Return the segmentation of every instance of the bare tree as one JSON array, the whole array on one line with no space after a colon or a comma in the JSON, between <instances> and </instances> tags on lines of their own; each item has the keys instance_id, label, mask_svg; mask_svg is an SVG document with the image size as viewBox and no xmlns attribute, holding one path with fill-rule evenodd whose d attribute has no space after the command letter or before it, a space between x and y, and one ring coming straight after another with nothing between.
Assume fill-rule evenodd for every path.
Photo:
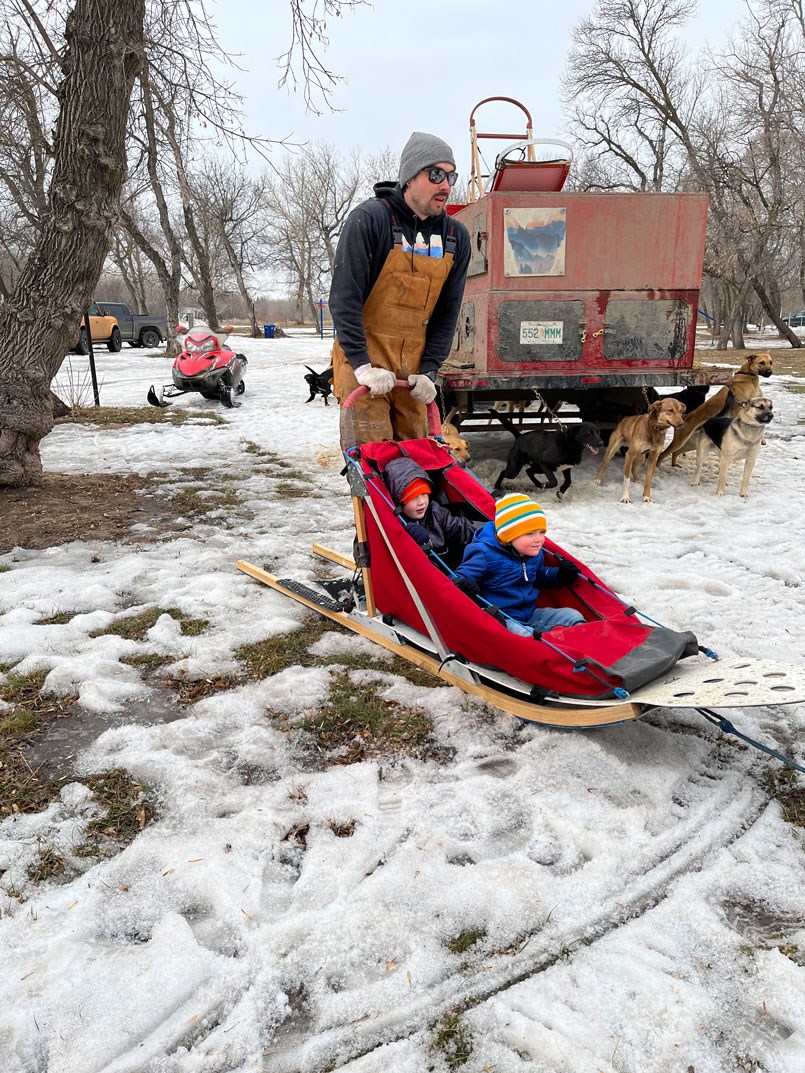
<instances>
[{"instance_id":1,"label":"bare tree","mask_svg":"<svg viewBox=\"0 0 805 1073\"><path fill-rule=\"evenodd\" d=\"M132 183L128 196L120 208L120 219L126 232L152 263L162 287L166 306L168 342L168 354L178 354L179 293L181 288L183 260L181 242L173 223L160 167L161 157L157 133L154 103L148 71L149 62L145 59L138 83L139 96L139 110L129 137L140 147L139 170L144 171L157 216L158 228L148 228L143 225L142 213L138 205L144 182L140 179Z\"/></svg>"},{"instance_id":2,"label":"bare tree","mask_svg":"<svg viewBox=\"0 0 805 1073\"><path fill-rule=\"evenodd\" d=\"M47 204L47 186L53 149L50 128L56 114L54 68L58 67L58 55L50 42L48 29L26 4L30 18L22 22L8 20L0 38L0 217L3 225L0 229L0 242L5 255L0 281L0 293L7 296L10 283L15 279L41 231ZM47 19L57 37L63 38L65 20L55 12Z\"/></svg>"},{"instance_id":3,"label":"bare tree","mask_svg":"<svg viewBox=\"0 0 805 1073\"><path fill-rule=\"evenodd\" d=\"M243 168L217 158L210 158L202 164L197 164L191 183L194 199L209 231L215 235L226 257L227 266L234 278L237 289L248 310L253 337L259 336L255 298L251 279L266 266L267 247L263 181L252 179Z\"/></svg>"},{"instance_id":4,"label":"bare tree","mask_svg":"<svg viewBox=\"0 0 805 1073\"><path fill-rule=\"evenodd\" d=\"M125 135L131 89L142 59L143 0L78 0L65 26L65 51L59 63L64 76L58 90L61 106L54 142L54 170L38 240L0 313L0 484L25 485L37 479L42 470L38 444L52 426L50 382L62 362L68 340L73 340L108 250L125 172Z\"/></svg>"},{"instance_id":5,"label":"bare tree","mask_svg":"<svg viewBox=\"0 0 805 1073\"><path fill-rule=\"evenodd\" d=\"M109 255L112 263L119 272L128 296L128 303L135 312L148 313L147 293L151 279L142 251L122 228L118 227L113 236L113 244Z\"/></svg>"},{"instance_id":6,"label":"bare tree","mask_svg":"<svg viewBox=\"0 0 805 1073\"><path fill-rule=\"evenodd\" d=\"M711 236L719 258L708 258L708 270L715 276L721 263L733 264L730 273L736 294L733 339L736 346L740 344L735 331L742 302L744 318L748 292L760 303L765 314L795 348L802 342L781 318L779 281L785 272L791 241L791 223L802 204L801 170L805 145L790 94L790 85L800 67L790 17L775 0L750 8L726 52L717 59L721 90L717 107L720 129L715 136L712 128L700 132L700 157L710 178L715 224Z\"/></svg>"},{"instance_id":7,"label":"bare tree","mask_svg":"<svg viewBox=\"0 0 805 1073\"><path fill-rule=\"evenodd\" d=\"M290 0L290 10L292 26L290 47L280 58L280 65L285 69L279 85L289 84L295 91L301 84L307 109L319 115L318 101L322 101L326 107L330 107L332 92L342 78L325 68L320 51L327 46L327 18L339 18L344 10L364 5L368 0L315 0L310 4L305 4L304 0Z\"/></svg>"},{"instance_id":8,"label":"bare tree","mask_svg":"<svg viewBox=\"0 0 805 1073\"><path fill-rule=\"evenodd\" d=\"M797 62L790 7L799 0L749 0L746 17L724 55L710 55L708 85L693 71L677 34L696 8L692 0L599 0L593 14L577 26L564 88L565 100L574 102L575 124L587 151L587 181L603 176L606 188L653 190L704 189L711 197L705 264L706 272L721 285L713 291L724 301L722 345L731 337L736 346L743 344L743 326L750 301L760 301L766 314L795 347L802 343L781 319L773 296L781 290L776 278L790 231L790 219L802 191L794 161L802 146L802 134L793 121L791 86L797 84Z\"/></svg>"},{"instance_id":9,"label":"bare tree","mask_svg":"<svg viewBox=\"0 0 805 1073\"><path fill-rule=\"evenodd\" d=\"M320 143L308 148L303 156L287 156L270 172L265 173L265 195L274 270L282 273L296 295L298 321L306 319L306 313L316 319L317 301L329 288L327 277L334 267L336 242L347 216L355 204L367 168L355 152L344 160L328 145Z\"/></svg>"},{"instance_id":10,"label":"bare tree","mask_svg":"<svg viewBox=\"0 0 805 1073\"><path fill-rule=\"evenodd\" d=\"M621 189L657 190L672 189L690 154L690 121L700 97L700 85L675 34L696 11L696 0L599 0L592 15L582 20L574 31L567 73L563 81L563 97L574 117L575 131L583 144L615 165L621 177Z\"/></svg>"}]
</instances>

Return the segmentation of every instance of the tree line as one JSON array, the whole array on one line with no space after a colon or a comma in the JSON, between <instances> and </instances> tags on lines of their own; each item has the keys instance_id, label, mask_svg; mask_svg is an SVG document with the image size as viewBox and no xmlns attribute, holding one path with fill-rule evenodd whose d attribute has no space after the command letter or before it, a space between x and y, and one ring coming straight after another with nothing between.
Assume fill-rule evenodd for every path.
<instances>
[{"instance_id":1,"label":"tree line","mask_svg":"<svg viewBox=\"0 0 805 1073\"><path fill-rule=\"evenodd\" d=\"M582 153L574 181L577 189L653 191L706 191L710 199L704 267L703 306L716 327L720 346L744 347L744 325L762 319L774 325L794 348L803 343L780 317L805 303L805 11L802 0L748 0L725 49L706 48L694 58L686 46L684 32L696 12L696 0L599 0L592 14L576 27L562 94Z\"/></svg>"}]
</instances>

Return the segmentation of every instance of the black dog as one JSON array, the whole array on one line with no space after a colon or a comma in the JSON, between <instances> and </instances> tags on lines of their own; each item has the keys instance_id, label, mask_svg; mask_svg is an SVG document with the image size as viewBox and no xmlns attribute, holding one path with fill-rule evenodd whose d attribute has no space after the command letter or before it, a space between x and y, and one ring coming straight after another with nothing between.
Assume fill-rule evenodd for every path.
<instances>
[{"instance_id":1,"label":"black dog","mask_svg":"<svg viewBox=\"0 0 805 1073\"><path fill-rule=\"evenodd\" d=\"M304 377L309 387L310 393L309 398L304 401L307 403L313 401L317 394L321 394L324 400L325 405L328 405L328 397L332 392L333 369L332 366L321 373L316 372L308 366L304 366L310 371Z\"/></svg>"},{"instance_id":2,"label":"black dog","mask_svg":"<svg viewBox=\"0 0 805 1073\"><path fill-rule=\"evenodd\" d=\"M661 395L652 387L647 387L646 392L649 404L664 398L671 398L681 402L685 407L688 414L703 404L708 394L709 385L691 385L668 395Z\"/></svg>"},{"instance_id":3,"label":"black dog","mask_svg":"<svg viewBox=\"0 0 805 1073\"><path fill-rule=\"evenodd\" d=\"M563 426L557 430L520 433L510 420L498 411L490 411L516 438L510 450L505 468L500 473L495 484L495 492L501 491L503 481L515 478L524 466L530 480L540 490L557 487L556 470L563 470L563 481L556 493L558 499L562 499L571 484L571 468L580 463L584 448L596 455L603 447L603 441L596 426L588 422ZM547 483L543 484L535 477L539 473L547 478Z\"/></svg>"}]
</instances>

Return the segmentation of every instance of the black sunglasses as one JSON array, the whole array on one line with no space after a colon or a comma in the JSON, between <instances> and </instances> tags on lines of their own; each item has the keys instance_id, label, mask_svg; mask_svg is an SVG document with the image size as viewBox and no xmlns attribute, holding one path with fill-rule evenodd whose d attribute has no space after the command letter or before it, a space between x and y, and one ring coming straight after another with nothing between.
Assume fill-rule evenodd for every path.
<instances>
[{"instance_id":1,"label":"black sunglasses","mask_svg":"<svg viewBox=\"0 0 805 1073\"><path fill-rule=\"evenodd\" d=\"M455 186L459 174L455 171L449 172L440 167L432 167L428 169L423 169L427 174L429 181L436 185L440 184L446 179L451 188Z\"/></svg>"}]
</instances>

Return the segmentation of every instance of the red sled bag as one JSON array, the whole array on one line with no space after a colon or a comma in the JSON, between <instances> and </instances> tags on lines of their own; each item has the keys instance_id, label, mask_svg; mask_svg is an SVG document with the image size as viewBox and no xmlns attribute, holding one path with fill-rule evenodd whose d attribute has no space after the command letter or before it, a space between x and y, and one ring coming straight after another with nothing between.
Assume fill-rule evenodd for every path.
<instances>
[{"instance_id":1,"label":"red sled bag","mask_svg":"<svg viewBox=\"0 0 805 1073\"><path fill-rule=\"evenodd\" d=\"M547 538L544 547L548 567L557 555L579 566L582 575L571 586L541 591L537 606L571 606L583 613L586 623L557 629L535 638L517 636L454 585L446 569L413 540L398 518L382 476L387 463L405 455L422 467L433 482L433 496L449 510L488 520L494 518L495 500L470 471L460 466L441 440L431 438L365 444L345 450L352 493L363 498L368 556L376 607L391 626L395 620L428 637L438 637L454 659L497 668L531 686L534 698L551 694L599 700L625 696L668 671L682 657L699 651L695 635L646 624L582 562Z\"/></svg>"}]
</instances>

